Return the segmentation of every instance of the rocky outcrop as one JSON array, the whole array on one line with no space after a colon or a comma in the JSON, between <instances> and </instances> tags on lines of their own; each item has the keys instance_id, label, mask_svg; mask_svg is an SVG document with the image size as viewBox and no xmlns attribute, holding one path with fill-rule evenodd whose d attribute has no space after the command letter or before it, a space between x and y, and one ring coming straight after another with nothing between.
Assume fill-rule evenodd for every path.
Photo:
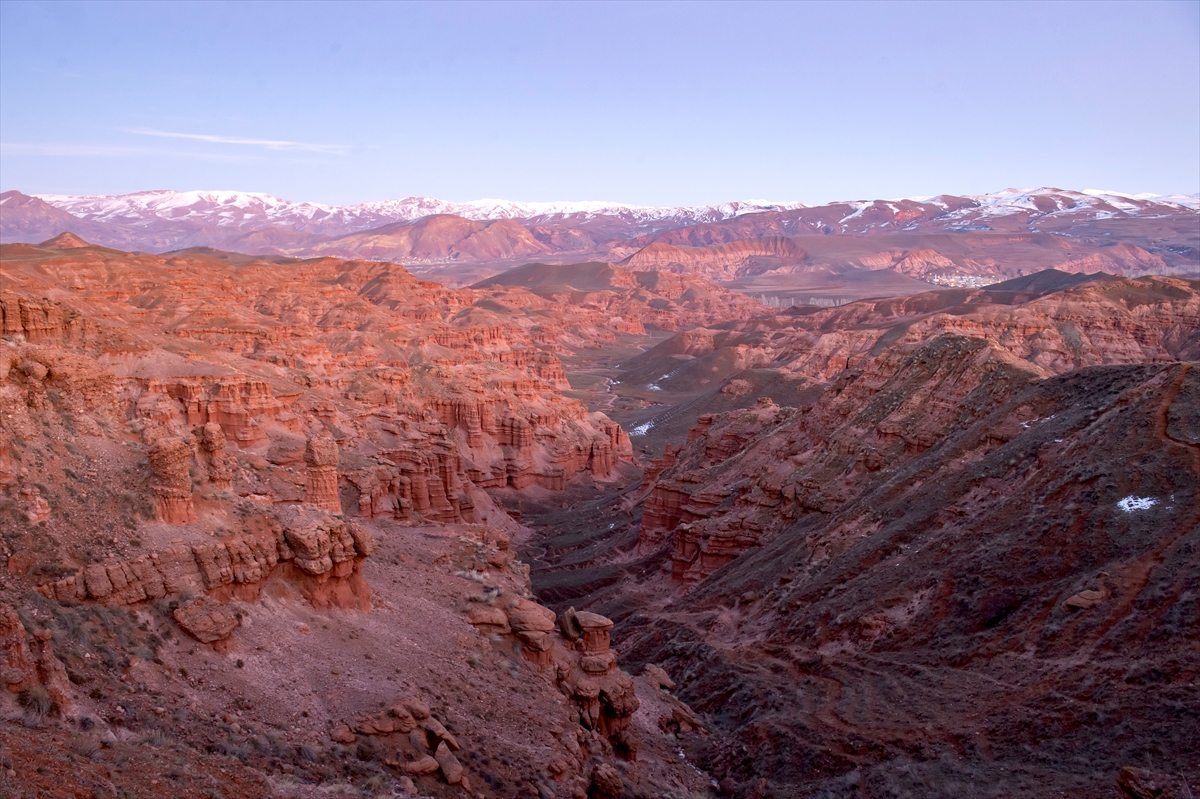
<instances>
[{"instance_id":1,"label":"rocky outcrop","mask_svg":"<svg viewBox=\"0 0 1200 799\"><path fill-rule=\"evenodd\" d=\"M110 605L129 605L175 595L207 593L215 599L254 599L265 582L273 578L285 579L297 586L315 607L370 608L370 590L361 574L361 562L375 550L375 542L369 531L357 523L335 517L320 510L293 506L280 510L279 518L265 517L260 533L227 537L211 544L186 545L181 542L135 559L90 565L70 576L37 587L40 594L61 601L95 601ZM220 628L225 622L216 619L211 622L196 621L199 627ZM212 605L202 604L194 610L198 620Z\"/></svg>"},{"instance_id":2,"label":"rocky outcrop","mask_svg":"<svg viewBox=\"0 0 1200 799\"><path fill-rule=\"evenodd\" d=\"M153 493L157 518L170 524L183 525L196 522L196 515L192 495L192 486L190 472L193 454L192 447L182 439L174 436L165 436L156 440L150 445L148 453L151 476L151 489Z\"/></svg>"},{"instance_id":3,"label":"rocky outcrop","mask_svg":"<svg viewBox=\"0 0 1200 799\"><path fill-rule=\"evenodd\" d=\"M653 271L660 267L644 264L634 265L635 271L600 262L563 264L528 264L481 281L476 288L508 286L524 288L581 317L559 331L547 324L542 328L539 343L573 346L588 339L594 344L614 342L616 333L645 335L648 327L670 330L684 330L732 319L747 319L765 313L765 306L738 292L716 286L700 277L668 271ZM732 258L733 262L742 262L751 256L743 254ZM665 262L660 266L670 268L672 264Z\"/></svg>"},{"instance_id":4,"label":"rocky outcrop","mask_svg":"<svg viewBox=\"0 0 1200 799\"><path fill-rule=\"evenodd\" d=\"M1054 376L987 340L941 334L910 350L904 341L881 347L826 388L813 402L768 425L764 407L716 414L656 480L684 494L678 508L711 490L729 491L726 501L666 533L672 573L683 588L654 622L632 617L620 632L630 657L665 664L679 679L681 696L700 711L724 712L729 696L745 697L754 713L714 723L715 755L705 762L710 773L739 787L768 776L778 796L838 792L862 761L849 755L835 777L813 774L812 759L828 752L862 753L864 739L882 747L905 745L954 757L961 736L981 729L963 718L988 719L990 756L1021 763L1034 743L1051 752L1040 765L1062 785L1075 773L1070 753L1087 749L1094 765L1086 793L1113 792L1119 766L1132 760L1126 745L1157 729L1169 739L1157 768L1185 772L1191 763L1180 752L1194 736L1194 722L1178 723L1174 698L1157 697L1148 686L1192 680L1198 669L1181 600L1198 573L1195 559L1159 557L1191 547L1197 531L1195 505L1177 502L1200 487L1194 439L1170 423L1191 413L1200 380L1192 363L1092 367ZM972 767L972 779L1003 793L1012 783L1008 770ZM1092 713L1113 714L1138 732L1119 739L1091 723ZM877 780L900 780L906 768L884 756L868 758ZM1050 685L1073 700L1053 707L1040 702ZM771 751L770 757L745 759L747 736ZM888 699L849 706L845 698L887 693ZM915 728L905 720L920 712L937 723ZM1063 673L1060 659L1093 653ZM752 436L732 454L720 441ZM628 608L625 585L607 600ZM1144 790L1129 773L1121 790Z\"/></svg>"},{"instance_id":5,"label":"rocky outcrop","mask_svg":"<svg viewBox=\"0 0 1200 799\"><path fill-rule=\"evenodd\" d=\"M238 621L235 615L224 605L207 596L202 596L178 606L173 612L173 617L188 634L203 643L212 643L228 637L238 627Z\"/></svg>"},{"instance_id":6,"label":"rocky outcrop","mask_svg":"<svg viewBox=\"0 0 1200 799\"><path fill-rule=\"evenodd\" d=\"M648 245L626 259L621 265L637 270L658 270L666 272L681 272L705 277L714 280L729 280L765 269L754 269L761 262L769 263L766 268L778 268L781 264L802 265L809 255L795 239L778 236L766 236L758 238L705 247L690 247L676 246L660 241Z\"/></svg>"},{"instance_id":7,"label":"rocky outcrop","mask_svg":"<svg viewBox=\"0 0 1200 799\"><path fill-rule=\"evenodd\" d=\"M204 470L208 481L214 488L226 490L232 487L234 461L226 452L226 437L220 425L214 422L210 422L193 430L198 444L200 465Z\"/></svg>"},{"instance_id":8,"label":"rocky outcrop","mask_svg":"<svg viewBox=\"0 0 1200 799\"><path fill-rule=\"evenodd\" d=\"M613 626L611 620L594 613L568 609L560 626L570 634L578 629L579 639L572 642L578 657L557 663L558 681L580 708L580 722L585 728L598 731L610 741L618 753L631 758L636 758L637 742L630 729L631 718L639 705L632 678L617 667L615 654L610 650L610 632Z\"/></svg>"},{"instance_id":9,"label":"rocky outcrop","mask_svg":"<svg viewBox=\"0 0 1200 799\"><path fill-rule=\"evenodd\" d=\"M625 787L617 770L609 764L596 764L590 773L586 795L587 799L618 799L625 794Z\"/></svg>"},{"instance_id":10,"label":"rocky outcrop","mask_svg":"<svg viewBox=\"0 0 1200 799\"><path fill-rule=\"evenodd\" d=\"M45 691L57 711L62 714L70 712L73 704L69 679L65 667L53 652L52 636L49 630L39 629L29 636L17 613L10 605L0 603L0 678L9 692L19 693L39 688Z\"/></svg>"},{"instance_id":11,"label":"rocky outcrop","mask_svg":"<svg viewBox=\"0 0 1200 799\"><path fill-rule=\"evenodd\" d=\"M304 458L307 469L307 480L305 498L305 502L332 513L341 513L342 509L338 491L337 468L338 462L338 445L331 437L309 438L306 446Z\"/></svg>"},{"instance_id":12,"label":"rocky outcrop","mask_svg":"<svg viewBox=\"0 0 1200 799\"><path fill-rule=\"evenodd\" d=\"M18 493L18 506L30 524L37 524L47 521L51 515L51 509L49 503L41 496L40 489L35 486L28 486L20 489Z\"/></svg>"},{"instance_id":13,"label":"rocky outcrop","mask_svg":"<svg viewBox=\"0 0 1200 799\"><path fill-rule=\"evenodd\" d=\"M300 392L277 394L268 381L244 375L199 375L171 378L155 376L125 379L127 394L136 394L132 401L134 417L160 426L183 431L216 423L228 441L243 449L261 445L267 441L266 424L299 431L299 420L288 411Z\"/></svg>"},{"instance_id":14,"label":"rocky outcrop","mask_svg":"<svg viewBox=\"0 0 1200 799\"><path fill-rule=\"evenodd\" d=\"M934 338L912 353L904 345L888 348L844 376L807 409L783 408L764 398L751 408L700 419L673 465L656 479L648 497L638 544L645 551L669 544L673 579L688 584L700 581L744 552L769 541L788 524L804 515L832 513L872 479L882 463L897 464L911 459L942 440L962 407L1000 399L1045 373L982 340L947 335Z\"/></svg>"},{"instance_id":15,"label":"rocky outcrop","mask_svg":"<svg viewBox=\"0 0 1200 799\"><path fill-rule=\"evenodd\" d=\"M27 633L16 612L10 605L0 605L0 648L3 652L3 662L0 666L0 675L8 689L14 693L31 687L37 683L36 663L30 650Z\"/></svg>"},{"instance_id":16,"label":"rocky outcrop","mask_svg":"<svg viewBox=\"0 0 1200 799\"><path fill-rule=\"evenodd\" d=\"M460 743L432 713L427 703L416 697L405 697L383 711L355 722L352 730L350 725L341 725L333 731L331 737L342 742L353 742L354 733L370 736L383 736L390 753L385 762L404 773L415 775L432 774L439 771L446 783L470 789L470 781L462 765L453 752L460 751Z\"/></svg>"},{"instance_id":17,"label":"rocky outcrop","mask_svg":"<svg viewBox=\"0 0 1200 799\"><path fill-rule=\"evenodd\" d=\"M631 362L640 363L655 354L734 359L740 347L755 351L762 363L806 384L827 384L844 371L861 367L886 345L912 351L933 338L948 333L983 339L1013 355L1053 374L1096 365L1197 359L1200 353L1200 294L1193 280L1150 277L1122 279L1104 277L1045 292L1034 291L1020 280L983 289L924 293L881 300L865 300L837 308L780 313L771 318L732 323L717 331L693 331L679 334Z\"/></svg>"},{"instance_id":18,"label":"rocky outcrop","mask_svg":"<svg viewBox=\"0 0 1200 799\"><path fill-rule=\"evenodd\" d=\"M11 273L4 324L40 342L4 359L13 400L28 408L94 394L122 410L108 429L128 423L153 430L150 439L180 438L195 450L195 473L183 480L183 450L164 441L153 454L157 518L175 523L191 523L197 502L223 490L282 503L305 501L334 513L344 509L367 518L388 514L448 522L483 519L478 488L538 485L555 491L582 474L610 481L618 463L632 459L632 448L618 425L560 394L568 384L557 351L565 328L580 331L579 344L608 339L628 326L619 312L587 301L555 302L514 286L455 290L419 280L397 265L325 259L291 272L261 262L234 269L202 256L172 256L167 273L162 258L83 248L88 252L46 250ZM232 449L252 462L285 437L323 438L333 432L339 451L313 452L303 482L291 479L296 463L253 476L237 467ZM56 351L79 312L36 296L57 288L63 279L78 283L76 296L115 327L90 325L90 346L105 365ZM665 291L632 284L619 289L620 301L644 305ZM143 312L143 278L152 274L167 284L152 284L154 314ZM69 409L76 425L89 426L96 414L87 404ZM386 459L411 447L418 451L392 463L365 467L361 459ZM704 294L693 279L678 298ZM136 331L137 341L115 331L121 323ZM188 341L186 357L174 351L181 339ZM188 507L192 480L201 491Z\"/></svg>"},{"instance_id":19,"label":"rocky outcrop","mask_svg":"<svg viewBox=\"0 0 1200 799\"><path fill-rule=\"evenodd\" d=\"M639 743L630 727L632 716L639 706L632 678L618 668L616 656L610 649L611 620L591 612L577 612L572 608L557 617L551 609L519 597L503 603L501 607L487 605L472 607L467 620L482 632L498 635L510 635L516 639L525 658L551 675L559 689L575 703L581 727L604 736L620 756L635 759Z\"/></svg>"},{"instance_id":20,"label":"rocky outcrop","mask_svg":"<svg viewBox=\"0 0 1200 799\"><path fill-rule=\"evenodd\" d=\"M0 335L23 339L32 344L51 344L80 347L94 339L97 331L96 324L63 304L48 299L24 297L5 290L0 296Z\"/></svg>"}]
</instances>

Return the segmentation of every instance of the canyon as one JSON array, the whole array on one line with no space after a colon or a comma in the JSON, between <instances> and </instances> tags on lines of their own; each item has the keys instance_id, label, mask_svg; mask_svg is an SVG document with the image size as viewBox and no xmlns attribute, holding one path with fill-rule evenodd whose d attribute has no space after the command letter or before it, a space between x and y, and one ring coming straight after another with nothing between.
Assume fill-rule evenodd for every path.
<instances>
[{"instance_id":1,"label":"canyon","mask_svg":"<svg viewBox=\"0 0 1200 799\"><path fill-rule=\"evenodd\" d=\"M719 797L1063 796L1182 797L1197 783L1200 674L1200 217L1194 200L1049 190L807 206L759 202L677 210L591 204L443 203L419 197L340 209L239 193L147 193L116 198L3 196L0 254L0 615L0 791L16 796L150 796Z\"/></svg>"}]
</instances>

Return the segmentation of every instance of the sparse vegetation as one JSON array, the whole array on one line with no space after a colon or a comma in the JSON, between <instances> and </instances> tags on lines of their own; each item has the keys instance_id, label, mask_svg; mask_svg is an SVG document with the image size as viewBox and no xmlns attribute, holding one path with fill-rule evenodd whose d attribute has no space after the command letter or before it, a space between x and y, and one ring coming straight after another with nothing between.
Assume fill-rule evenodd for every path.
<instances>
[{"instance_id":1,"label":"sparse vegetation","mask_svg":"<svg viewBox=\"0 0 1200 799\"><path fill-rule=\"evenodd\" d=\"M20 692L17 697L18 704L25 712L25 720L34 725L40 725L55 709L55 703L44 688L40 686L36 686Z\"/></svg>"}]
</instances>

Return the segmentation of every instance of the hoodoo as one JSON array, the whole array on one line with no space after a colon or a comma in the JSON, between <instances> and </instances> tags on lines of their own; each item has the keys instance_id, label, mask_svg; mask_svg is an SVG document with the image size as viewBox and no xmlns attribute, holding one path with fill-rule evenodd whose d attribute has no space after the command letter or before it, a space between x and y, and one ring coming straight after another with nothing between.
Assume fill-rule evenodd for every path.
<instances>
[{"instance_id":1,"label":"hoodoo","mask_svg":"<svg viewBox=\"0 0 1200 799\"><path fill-rule=\"evenodd\" d=\"M338 493L337 467L338 463L338 446L331 436L320 436L307 439L304 455L304 460L307 470L307 480L305 496L305 502L333 513L342 513L342 508Z\"/></svg>"}]
</instances>

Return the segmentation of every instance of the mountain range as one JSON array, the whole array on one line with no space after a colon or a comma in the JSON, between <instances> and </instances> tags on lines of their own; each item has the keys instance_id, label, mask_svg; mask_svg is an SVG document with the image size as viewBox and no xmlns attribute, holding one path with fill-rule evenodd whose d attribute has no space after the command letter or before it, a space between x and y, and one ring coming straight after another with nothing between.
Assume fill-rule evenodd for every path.
<instances>
[{"instance_id":1,"label":"mountain range","mask_svg":"<svg viewBox=\"0 0 1200 799\"><path fill-rule=\"evenodd\" d=\"M0 194L0 242L36 242L69 230L98 245L156 254L204 246L252 254L306 258L327 256L403 262L422 274L471 282L531 260L558 263L605 261L633 268L688 272L725 282L770 273L838 274L855 269L888 269L933 282L969 276L1001 279L1048 268L1139 274L1190 274L1200 269L1200 197L1037 188L1004 190L993 194L836 202L816 206L755 200L689 207L652 207L600 202L526 203L496 200L456 203L421 196L342 206L284 200L264 193L228 191L153 191L122 195L26 195L15 190Z\"/></svg>"}]
</instances>

